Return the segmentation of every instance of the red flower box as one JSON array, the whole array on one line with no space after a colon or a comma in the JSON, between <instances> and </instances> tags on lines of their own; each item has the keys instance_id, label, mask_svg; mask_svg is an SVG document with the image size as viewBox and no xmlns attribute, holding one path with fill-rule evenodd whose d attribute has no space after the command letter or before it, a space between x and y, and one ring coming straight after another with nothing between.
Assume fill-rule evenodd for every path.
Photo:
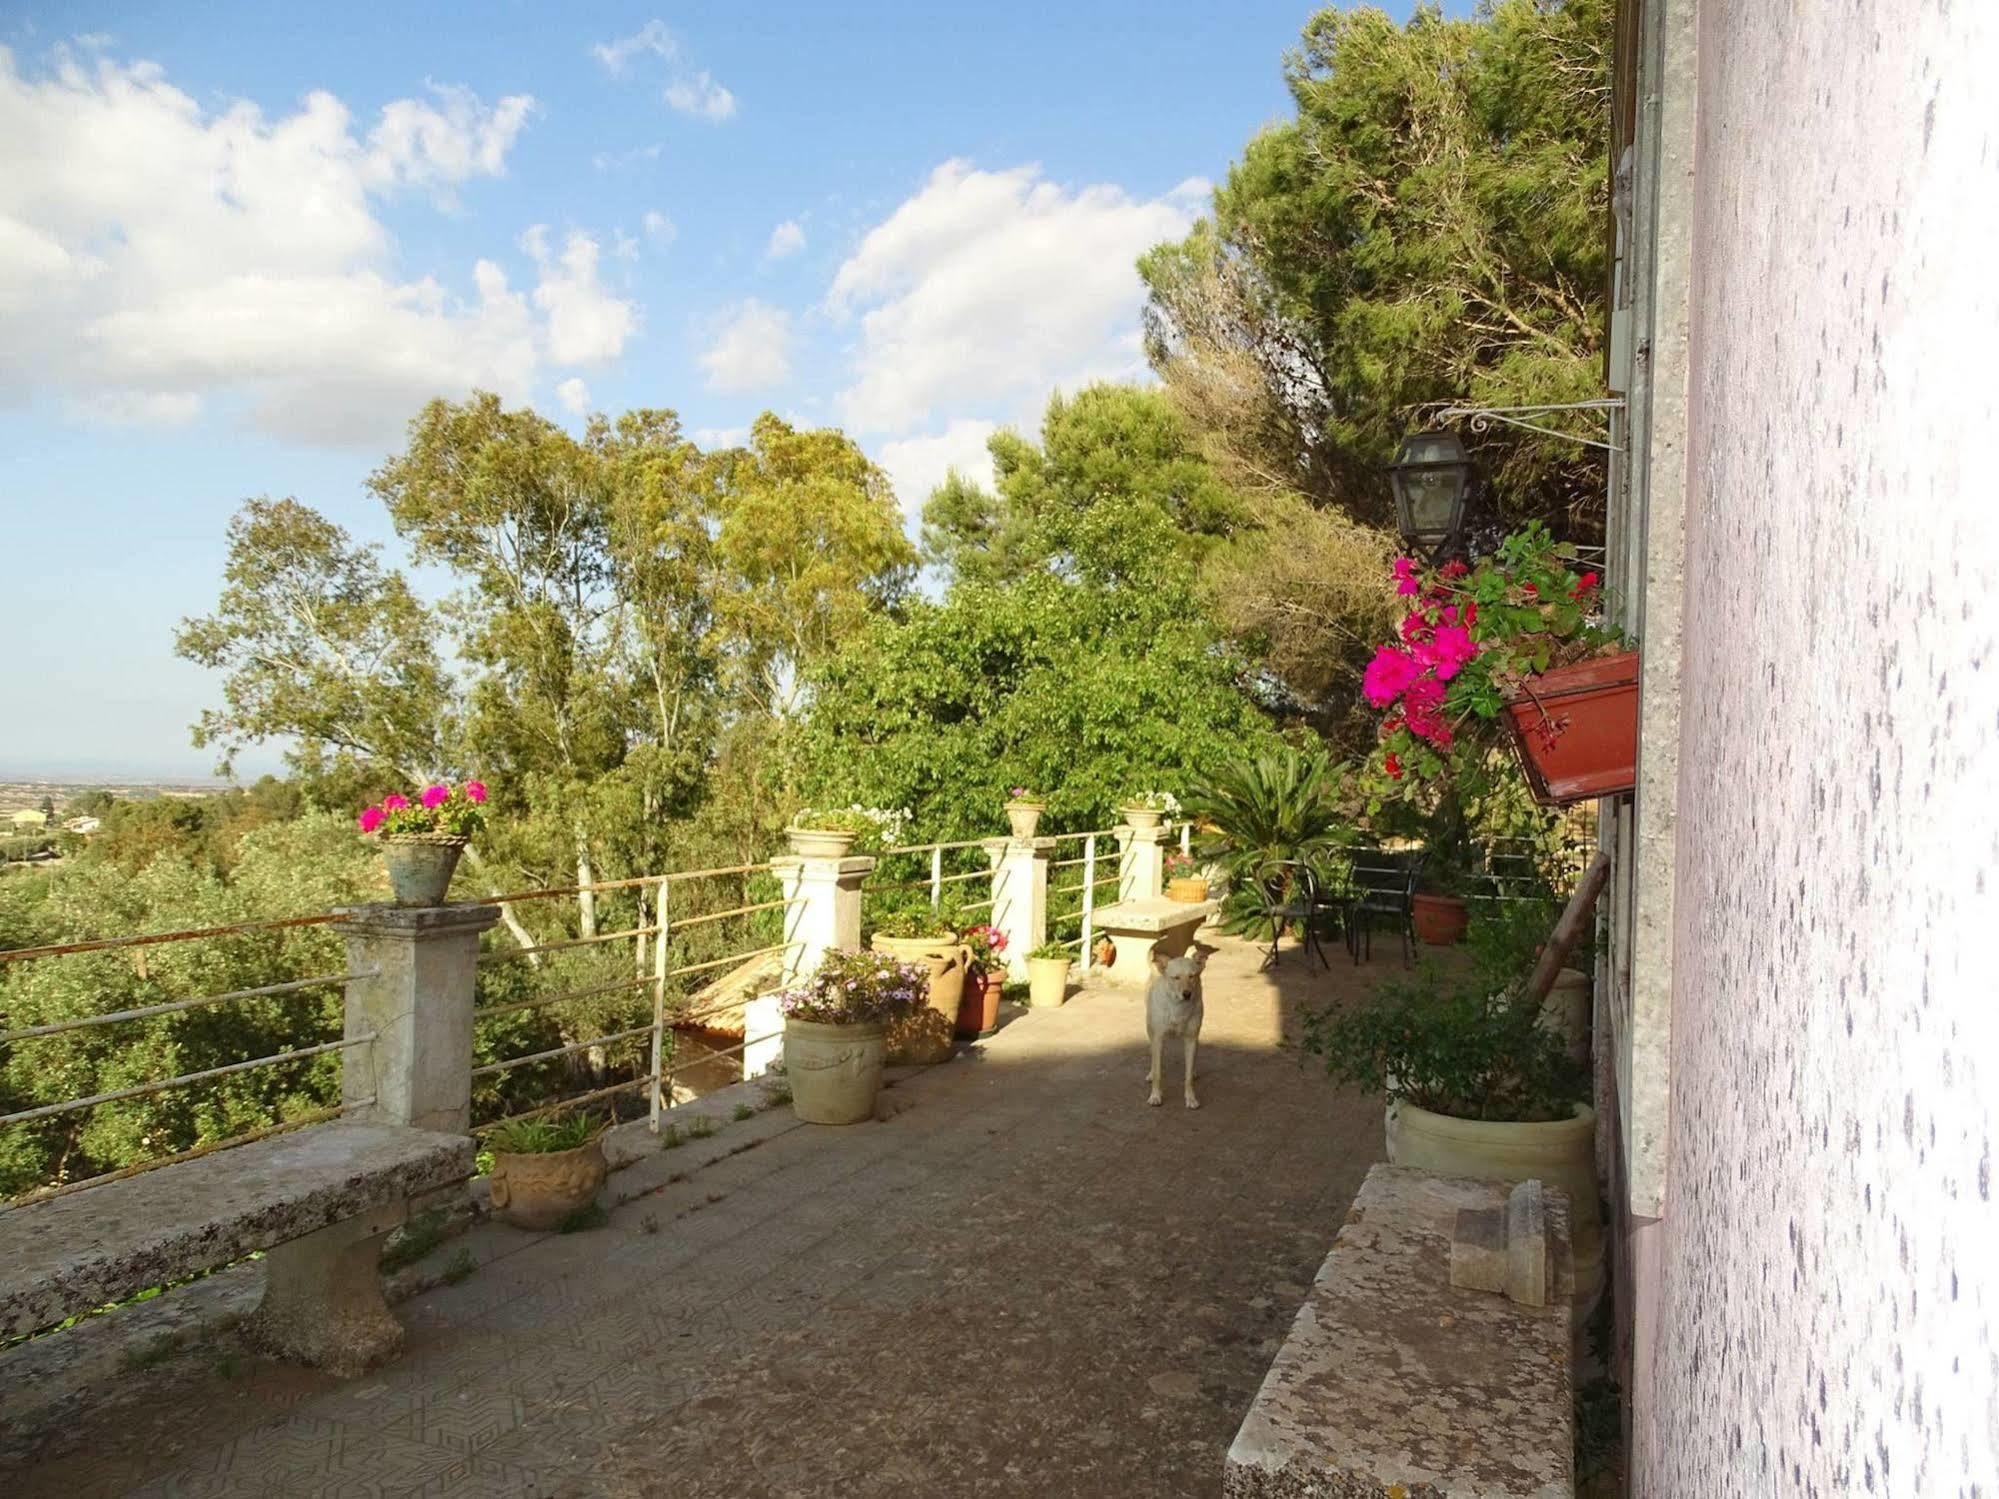
<instances>
[{"instance_id":1,"label":"red flower box","mask_svg":"<svg viewBox=\"0 0 1999 1499\"><path fill-rule=\"evenodd\" d=\"M1537 801L1543 805L1559 805L1631 792L1635 785L1638 709L1638 653L1629 651L1591 659L1536 675L1507 697L1506 716L1523 769Z\"/></svg>"}]
</instances>

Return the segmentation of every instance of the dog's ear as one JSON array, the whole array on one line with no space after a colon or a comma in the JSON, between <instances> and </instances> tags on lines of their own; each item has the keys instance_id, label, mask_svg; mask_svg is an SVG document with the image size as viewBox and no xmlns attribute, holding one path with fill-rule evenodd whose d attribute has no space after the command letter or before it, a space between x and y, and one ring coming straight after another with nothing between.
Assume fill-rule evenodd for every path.
<instances>
[{"instance_id":1,"label":"dog's ear","mask_svg":"<svg viewBox=\"0 0 1999 1499\"><path fill-rule=\"evenodd\" d=\"M1155 946L1151 953L1151 959L1152 965L1157 973L1163 976L1167 971L1170 960L1166 955Z\"/></svg>"},{"instance_id":2,"label":"dog's ear","mask_svg":"<svg viewBox=\"0 0 1999 1499\"><path fill-rule=\"evenodd\" d=\"M1196 945L1191 948L1187 956L1197 974L1203 971L1214 949Z\"/></svg>"}]
</instances>

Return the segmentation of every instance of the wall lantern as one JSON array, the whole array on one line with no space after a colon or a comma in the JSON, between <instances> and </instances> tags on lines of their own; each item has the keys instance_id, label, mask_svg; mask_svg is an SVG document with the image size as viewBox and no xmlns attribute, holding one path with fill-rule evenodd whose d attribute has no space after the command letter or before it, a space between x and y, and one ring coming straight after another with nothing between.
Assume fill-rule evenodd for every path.
<instances>
[{"instance_id":1,"label":"wall lantern","mask_svg":"<svg viewBox=\"0 0 1999 1499\"><path fill-rule=\"evenodd\" d=\"M1398 530L1407 551L1437 564L1461 548L1467 515L1478 488L1478 470L1460 440L1449 432L1433 431L1406 437L1389 469L1395 497Z\"/></svg>"}]
</instances>

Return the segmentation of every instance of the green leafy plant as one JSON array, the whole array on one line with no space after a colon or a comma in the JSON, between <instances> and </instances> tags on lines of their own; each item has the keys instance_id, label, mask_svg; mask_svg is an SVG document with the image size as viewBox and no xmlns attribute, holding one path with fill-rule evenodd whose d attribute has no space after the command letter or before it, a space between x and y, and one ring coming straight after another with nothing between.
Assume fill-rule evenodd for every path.
<instances>
[{"instance_id":1,"label":"green leafy plant","mask_svg":"<svg viewBox=\"0 0 1999 1499\"><path fill-rule=\"evenodd\" d=\"M1027 955L1030 960L1058 960L1073 961L1076 955L1067 944L1051 940L1031 950Z\"/></svg>"},{"instance_id":2,"label":"green leafy plant","mask_svg":"<svg viewBox=\"0 0 1999 1499\"><path fill-rule=\"evenodd\" d=\"M855 805L842 809L803 808L792 820L792 826L803 830L847 832L856 834L855 849L862 852L875 852L900 844L906 833L910 820L910 812Z\"/></svg>"},{"instance_id":3,"label":"green leafy plant","mask_svg":"<svg viewBox=\"0 0 1999 1499\"><path fill-rule=\"evenodd\" d=\"M747 1103L741 1103L736 1105L732 1113L732 1118L739 1122L748 1120L754 1117L756 1113L755 1108Z\"/></svg>"},{"instance_id":4,"label":"green leafy plant","mask_svg":"<svg viewBox=\"0 0 1999 1499\"><path fill-rule=\"evenodd\" d=\"M488 1147L496 1153L521 1155L554 1153L579 1148L603 1132L608 1125L589 1113L580 1113L563 1119L539 1119L508 1121L494 1128L488 1136Z\"/></svg>"},{"instance_id":5,"label":"green leafy plant","mask_svg":"<svg viewBox=\"0 0 1999 1499\"><path fill-rule=\"evenodd\" d=\"M1005 934L989 923L978 923L965 927L958 936L969 952L968 964L974 972L989 973L1002 966L1000 956L1009 944Z\"/></svg>"},{"instance_id":6,"label":"green leafy plant","mask_svg":"<svg viewBox=\"0 0 1999 1499\"><path fill-rule=\"evenodd\" d=\"M479 1263L469 1247L461 1247L447 1261L440 1273L441 1281L447 1285L457 1285L475 1273Z\"/></svg>"},{"instance_id":7,"label":"green leafy plant","mask_svg":"<svg viewBox=\"0 0 1999 1499\"><path fill-rule=\"evenodd\" d=\"M1189 788L1184 806L1205 827L1198 844L1201 860L1220 866L1230 886L1229 921L1239 929L1254 930L1265 898L1284 895L1293 876L1287 866L1299 862L1325 874L1357 835L1338 804L1338 772L1323 750L1300 751L1288 747L1236 762Z\"/></svg>"},{"instance_id":8,"label":"green leafy plant","mask_svg":"<svg viewBox=\"0 0 1999 1499\"><path fill-rule=\"evenodd\" d=\"M938 906L933 909L925 890L884 891L870 897L867 912L869 934L899 939L936 938L951 939L960 925L957 899L948 886Z\"/></svg>"},{"instance_id":9,"label":"green leafy plant","mask_svg":"<svg viewBox=\"0 0 1999 1499\"><path fill-rule=\"evenodd\" d=\"M1126 797L1120 805L1125 808L1162 813L1166 815L1177 814L1181 809L1181 803L1173 794L1165 791L1152 790Z\"/></svg>"}]
</instances>

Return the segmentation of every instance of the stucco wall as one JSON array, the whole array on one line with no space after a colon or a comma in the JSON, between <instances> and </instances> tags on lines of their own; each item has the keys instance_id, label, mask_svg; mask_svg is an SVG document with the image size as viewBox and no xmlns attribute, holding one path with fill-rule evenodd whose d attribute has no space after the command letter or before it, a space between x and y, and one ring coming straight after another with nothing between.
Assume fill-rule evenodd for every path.
<instances>
[{"instance_id":1,"label":"stucco wall","mask_svg":"<svg viewBox=\"0 0 1999 1499\"><path fill-rule=\"evenodd\" d=\"M1702 0L1682 722L1666 1212L1658 1246L1658 1342L1633 1465L1639 1494L1999 1494L1999 833L1999 46L1999 0Z\"/></svg>"}]
</instances>

